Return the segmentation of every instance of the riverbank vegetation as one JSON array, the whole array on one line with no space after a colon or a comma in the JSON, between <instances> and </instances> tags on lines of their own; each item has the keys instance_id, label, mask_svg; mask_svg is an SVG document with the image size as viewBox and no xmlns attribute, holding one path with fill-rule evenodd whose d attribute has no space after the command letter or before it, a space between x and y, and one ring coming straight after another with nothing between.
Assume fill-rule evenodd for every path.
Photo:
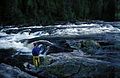
<instances>
[{"instance_id":1,"label":"riverbank vegetation","mask_svg":"<svg viewBox=\"0 0 120 78\"><path fill-rule=\"evenodd\" d=\"M120 0L5 0L0 2L0 24L3 25L18 24L38 25L40 25L53 24L65 21L73 22L77 20L78 21L96 20L100 20L111 21L118 20L120 19L120 15L119 6Z\"/></svg>"}]
</instances>

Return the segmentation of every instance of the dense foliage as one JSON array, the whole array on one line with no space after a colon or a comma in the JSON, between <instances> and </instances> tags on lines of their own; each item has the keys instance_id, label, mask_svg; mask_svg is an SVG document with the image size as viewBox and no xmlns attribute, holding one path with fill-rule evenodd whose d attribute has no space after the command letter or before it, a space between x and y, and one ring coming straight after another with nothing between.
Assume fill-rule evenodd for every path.
<instances>
[{"instance_id":1,"label":"dense foliage","mask_svg":"<svg viewBox=\"0 0 120 78\"><path fill-rule=\"evenodd\" d=\"M3 24L50 24L54 23L58 21L67 21L82 20L86 20L90 19L95 20L93 19L101 20L105 20L112 21L120 18L120 10L119 12L120 5L119 7L120 0L4 0L0 2L0 23Z\"/></svg>"}]
</instances>

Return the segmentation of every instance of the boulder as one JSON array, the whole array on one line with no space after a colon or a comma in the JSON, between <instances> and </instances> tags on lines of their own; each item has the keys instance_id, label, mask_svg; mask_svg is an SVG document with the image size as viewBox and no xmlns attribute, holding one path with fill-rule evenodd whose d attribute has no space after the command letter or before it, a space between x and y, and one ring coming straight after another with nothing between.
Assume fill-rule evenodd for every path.
<instances>
[{"instance_id":1,"label":"boulder","mask_svg":"<svg viewBox=\"0 0 120 78\"><path fill-rule=\"evenodd\" d=\"M80 48L80 49L86 53L87 54L91 54L92 55L96 53L100 48L99 42L98 44L96 41L92 40L83 40L85 41L81 41Z\"/></svg>"},{"instance_id":2,"label":"boulder","mask_svg":"<svg viewBox=\"0 0 120 78\"><path fill-rule=\"evenodd\" d=\"M89 58L86 57L88 56L81 54L84 52L80 51L74 51L76 52L66 53L60 53L47 55L44 59L44 62L48 61L46 62L48 63L43 63L43 65L39 66L41 67L36 70L32 69L25 70L28 71L30 73L35 73L39 76L41 76L47 78L67 78L65 77L72 78L111 78L115 77L116 71L115 73L115 68L110 62L98 60L94 58L95 59L91 58L93 59Z\"/></svg>"},{"instance_id":3,"label":"boulder","mask_svg":"<svg viewBox=\"0 0 120 78\"><path fill-rule=\"evenodd\" d=\"M47 48L48 50L47 46L49 46L49 49L46 54L54 53L67 52L71 52L75 49L71 47L70 46L67 42L66 40L60 40L56 42L56 40L55 40L51 42L47 40L37 40L39 41L34 41L31 43L35 43L39 45L39 44L43 44L43 49L44 47L43 53L46 52Z\"/></svg>"},{"instance_id":4,"label":"boulder","mask_svg":"<svg viewBox=\"0 0 120 78\"><path fill-rule=\"evenodd\" d=\"M20 70L19 68L10 66L11 65L7 65L2 63L1 65L0 63L0 78L37 78L35 77L30 75Z\"/></svg>"},{"instance_id":5,"label":"boulder","mask_svg":"<svg viewBox=\"0 0 120 78\"><path fill-rule=\"evenodd\" d=\"M10 49L0 49L0 63L4 62L7 58L9 58L14 54L16 53L16 50L12 48L8 48Z\"/></svg>"}]
</instances>

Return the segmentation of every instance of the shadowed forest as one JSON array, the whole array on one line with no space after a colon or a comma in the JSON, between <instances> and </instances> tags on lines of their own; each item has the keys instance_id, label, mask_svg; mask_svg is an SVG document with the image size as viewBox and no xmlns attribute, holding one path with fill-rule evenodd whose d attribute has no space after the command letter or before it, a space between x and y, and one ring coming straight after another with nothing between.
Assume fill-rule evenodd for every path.
<instances>
[{"instance_id":1,"label":"shadowed forest","mask_svg":"<svg viewBox=\"0 0 120 78\"><path fill-rule=\"evenodd\" d=\"M109 21L119 20L120 18L120 0L4 0L0 2L0 24L4 25L15 24L25 24L34 25L38 25L43 24L41 25L49 24L53 24L57 22L64 21L69 21L73 22L77 20L78 21L96 20L100 20Z\"/></svg>"}]
</instances>

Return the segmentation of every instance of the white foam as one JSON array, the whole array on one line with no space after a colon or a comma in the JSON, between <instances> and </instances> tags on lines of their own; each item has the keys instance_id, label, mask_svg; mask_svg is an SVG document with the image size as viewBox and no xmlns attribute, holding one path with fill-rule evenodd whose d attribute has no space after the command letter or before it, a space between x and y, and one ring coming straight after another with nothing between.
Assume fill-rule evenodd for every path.
<instances>
[{"instance_id":1,"label":"white foam","mask_svg":"<svg viewBox=\"0 0 120 78\"><path fill-rule=\"evenodd\" d=\"M82 24L78 26L96 26L96 27L101 25L97 24L94 24L93 23L89 24Z\"/></svg>"},{"instance_id":2,"label":"white foam","mask_svg":"<svg viewBox=\"0 0 120 78\"><path fill-rule=\"evenodd\" d=\"M6 36L1 38L0 39L0 49L2 48L6 49L11 48L13 48L19 51L26 52L31 52L31 51L33 47L33 45L32 44L22 43L18 41L24 39L29 39L37 37L50 35L55 36L59 36L74 35L84 35L95 34L100 33L98 34L102 33L111 32L116 32L120 33L120 29L116 28L115 28L111 25L106 25L102 26L98 24L83 24L79 25L71 24L69 25L56 25L56 27L69 27L69 28L63 29L57 29L50 34L46 31L42 30L44 31L39 31L29 34L29 32L26 32L26 31L22 33L12 34L7 34L3 31L4 29L0 32L0 36ZM32 26L30 27L22 27L25 28L40 28L44 26ZM79 26L83 26L83 28L71 28L72 27L81 27ZM89 27L84 27L84 26L88 26ZM17 28L12 28L15 29L19 29ZM92 26L94 27L91 27Z\"/></svg>"},{"instance_id":3,"label":"white foam","mask_svg":"<svg viewBox=\"0 0 120 78\"><path fill-rule=\"evenodd\" d=\"M24 28L42 28L44 26L30 26L28 27L21 27Z\"/></svg>"},{"instance_id":4,"label":"white foam","mask_svg":"<svg viewBox=\"0 0 120 78\"><path fill-rule=\"evenodd\" d=\"M55 27L79 27L92 26L96 26L97 27L101 25L97 24L83 24L77 25L73 24L70 24L66 25L55 25Z\"/></svg>"},{"instance_id":5,"label":"white foam","mask_svg":"<svg viewBox=\"0 0 120 78\"><path fill-rule=\"evenodd\" d=\"M14 41L18 41L24 39L28 39L36 37L39 37L33 34L29 34L28 32L23 32L21 35L20 33L14 34L9 34L11 35L5 34L8 36L6 37L1 38L1 40L5 40Z\"/></svg>"},{"instance_id":6,"label":"white foam","mask_svg":"<svg viewBox=\"0 0 120 78\"><path fill-rule=\"evenodd\" d=\"M26 47L23 43L19 42L11 41L4 40L0 40L0 49L7 49L12 48L18 50L16 51L27 52L31 52L31 48Z\"/></svg>"},{"instance_id":7,"label":"white foam","mask_svg":"<svg viewBox=\"0 0 120 78\"><path fill-rule=\"evenodd\" d=\"M3 32L0 32L0 36L7 36L7 34Z\"/></svg>"},{"instance_id":8,"label":"white foam","mask_svg":"<svg viewBox=\"0 0 120 78\"><path fill-rule=\"evenodd\" d=\"M104 33L109 32L120 32L120 29L116 28L115 28L111 25L106 25L102 27L100 25L96 24L84 24L80 25L75 25L78 26L96 26L94 27L90 27L92 28L87 27L83 28L71 28L63 29L59 29L54 32L54 35L62 35L60 36L67 35L83 35L96 34Z\"/></svg>"},{"instance_id":9,"label":"white foam","mask_svg":"<svg viewBox=\"0 0 120 78\"><path fill-rule=\"evenodd\" d=\"M17 40L28 39L36 37L35 36L31 34L30 36L28 32L24 32L23 34L17 33L19 34L14 34L12 41L13 40Z\"/></svg>"},{"instance_id":10,"label":"white foam","mask_svg":"<svg viewBox=\"0 0 120 78\"><path fill-rule=\"evenodd\" d=\"M32 35L36 36L34 37L39 36L37 37L42 36L49 35L49 33L47 32L41 31L39 31L37 32L32 33Z\"/></svg>"}]
</instances>

